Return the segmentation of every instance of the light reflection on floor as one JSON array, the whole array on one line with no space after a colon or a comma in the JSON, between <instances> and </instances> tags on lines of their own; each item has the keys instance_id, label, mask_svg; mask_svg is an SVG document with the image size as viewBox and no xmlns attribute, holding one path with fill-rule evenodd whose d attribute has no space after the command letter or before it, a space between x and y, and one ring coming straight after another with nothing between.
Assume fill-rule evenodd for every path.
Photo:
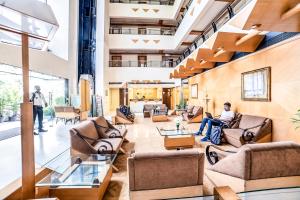
<instances>
[{"instance_id":1,"label":"light reflection on floor","mask_svg":"<svg viewBox=\"0 0 300 200\"><path fill-rule=\"evenodd\" d=\"M45 164L59 154L64 151L70 146L69 137L69 130L72 125L65 126L63 123L59 122L56 126L55 122L53 127L46 127L49 131L45 133L42 133L38 136L34 136L35 142L35 160L36 164L41 166ZM4 186L21 177L21 149L20 136L17 136L1 141L0 142L0 189L4 187Z\"/></svg>"}]
</instances>

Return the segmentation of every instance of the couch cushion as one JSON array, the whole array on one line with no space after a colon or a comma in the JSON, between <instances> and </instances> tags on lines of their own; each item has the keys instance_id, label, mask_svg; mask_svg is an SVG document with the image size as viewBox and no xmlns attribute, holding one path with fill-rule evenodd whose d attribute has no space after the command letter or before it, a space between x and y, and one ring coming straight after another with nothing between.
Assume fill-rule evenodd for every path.
<instances>
[{"instance_id":1,"label":"couch cushion","mask_svg":"<svg viewBox=\"0 0 300 200\"><path fill-rule=\"evenodd\" d=\"M243 115L241 118L239 125L239 128L243 129L247 129L255 126L260 125L264 123L266 119L265 117L254 116L250 115ZM257 133L261 128L262 127L259 127L251 129L252 132Z\"/></svg>"},{"instance_id":2,"label":"couch cushion","mask_svg":"<svg viewBox=\"0 0 300 200\"><path fill-rule=\"evenodd\" d=\"M188 113L192 113L193 111L194 106L192 105L188 105L187 107L187 111Z\"/></svg>"},{"instance_id":3,"label":"couch cushion","mask_svg":"<svg viewBox=\"0 0 300 200\"><path fill-rule=\"evenodd\" d=\"M127 131L127 129L125 128L115 128L118 130L112 129L109 130L105 133L107 137L120 136L124 137L122 138L126 137ZM119 129L120 133L118 131Z\"/></svg>"},{"instance_id":4,"label":"couch cushion","mask_svg":"<svg viewBox=\"0 0 300 200\"><path fill-rule=\"evenodd\" d=\"M91 143L94 143L95 140L99 139L99 136L97 131L95 127L93 122L91 121L86 121L82 122L75 127L73 128L76 129L81 135L94 139L92 140L87 140Z\"/></svg>"},{"instance_id":5,"label":"couch cushion","mask_svg":"<svg viewBox=\"0 0 300 200\"><path fill-rule=\"evenodd\" d=\"M149 111L153 110L154 106L155 105L149 104L145 104L144 107L144 111Z\"/></svg>"},{"instance_id":6,"label":"couch cushion","mask_svg":"<svg viewBox=\"0 0 300 200\"><path fill-rule=\"evenodd\" d=\"M243 145L241 141L241 137L243 133L243 130L241 129L223 129L224 135L225 140L230 144L236 147L241 147Z\"/></svg>"},{"instance_id":7,"label":"couch cushion","mask_svg":"<svg viewBox=\"0 0 300 200\"><path fill-rule=\"evenodd\" d=\"M104 139L100 141L96 144L95 143L94 148L96 151L100 151L102 153L108 153L106 154L115 153L113 154L118 153L118 152L120 148L122 143L122 139L118 138L107 138L109 139ZM111 146L107 143L108 142L111 144L113 148L112 150ZM106 140L107 142L105 142Z\"/></svg>"},{"instance_id":8,"label":"couch cushion","mask_svg":"<svg viewBox=\"0 0 300 200\"><path fill-rule=\"evenodd\" d=\"M195 117L200 111L201 107L199 106L194 106L192 112L192 113Z\"/></svg>"}]
</instances>

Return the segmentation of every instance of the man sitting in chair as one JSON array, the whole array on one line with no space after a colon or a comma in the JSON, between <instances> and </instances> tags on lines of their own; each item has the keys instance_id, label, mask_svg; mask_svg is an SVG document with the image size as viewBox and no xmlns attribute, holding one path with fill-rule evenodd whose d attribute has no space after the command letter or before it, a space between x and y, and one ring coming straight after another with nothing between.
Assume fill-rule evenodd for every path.
<instances>
[{"instance_id":1,"label":"man sitting in chair","mask_svg":"<svg viewBox=\"0 0 300 200\"><path fill-rule=\"evenodd\" d=\"M202 142L209 141L212 129L212 126L221 126L228 123L233 120L234 116L234 112L232 111L230 111L231 105L229 102L225 102L224 105L224 109L221 114L219 118L212 118L212 116L211 116L204 118L202 122L199 131L195 134L197 135L201 135L206 125L207 124L208 124L208 128L205 137L201 139Z\"/></svg>"}]
</instances>

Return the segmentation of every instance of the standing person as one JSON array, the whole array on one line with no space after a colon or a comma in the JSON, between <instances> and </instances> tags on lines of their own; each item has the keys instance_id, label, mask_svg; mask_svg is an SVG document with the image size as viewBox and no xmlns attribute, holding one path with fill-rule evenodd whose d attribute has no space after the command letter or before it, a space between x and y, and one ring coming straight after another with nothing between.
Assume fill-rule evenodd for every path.
<instances>
[{"instance_id":1,"label":"standing person","mask_svg":"<svg viewBox=\"0 0 300 200\"><path fill-rule=\"evenodd\" d=\"M208 128L205 137L200 140L203 142L205 142L210 140L211 130L212 132L212 126L222 126L223 124L227 124L231 121L233 120L235 115L233 111L229 110L231 109L231 105L229 102L225 102L224 105L224 109L221 114L219 118L204 118L202 122L199 131L195 134L197 135L201 135L206 125L207 124L208 124Z\"/></svg>"},{"instance_id":2,"label":"standing person","mask_svg":"<svg viewBox=\"0 0 300 200\"><path fill-rule=\"evenodd\" d=\"M41 132L47 132L47 130L43 129L43 104L46 108L48 105L43 94L42 95L40 86L37 85L33 88L35 88L35 92L32 94L31 101L33 104L33 124L35 124L35 120L37 115L38 117L38 124L39 122L38 129L38 133L34 131L34 135L37 135Z\"/></svg>"}]
</instances>

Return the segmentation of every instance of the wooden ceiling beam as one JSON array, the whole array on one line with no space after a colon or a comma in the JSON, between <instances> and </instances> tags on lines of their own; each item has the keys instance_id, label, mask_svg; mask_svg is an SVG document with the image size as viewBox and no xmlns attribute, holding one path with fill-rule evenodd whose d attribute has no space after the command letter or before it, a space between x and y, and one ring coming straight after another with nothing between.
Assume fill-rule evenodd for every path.
<instances>
[{"instance_id":1,"label":"wooden ceiling beam","mask_svg":"<svg viewBox=\"0 0 300 200\"><path fill-rule=\"evenodd\" d=\"M200 35L204 32L202 31L192 30L189 34L190 35Z\"/></svg>"},{"instance_id":2,"label":"wooden ceiling beam","mask_svg":"<svg viewBox=\"0 0 300 200\"><path fill-rule=\"evenodd\" d=\"M193 42L182 42L182 44L180 45L185 46L189 46L193 44Z\"/></svg>"},{"instance_id":3,"label":"wooden ceiling beam","mask_svg":"<svg viewBox=\"0 0 300 200\"><path fill-rule=\"evenodd\" d=\"M236 45L237 46L238 46L247 41L260 34L262 32L256 29L261 25L256 25L252 27L252 28L247 35L244 36L235 43Z\"/></svg>"},{"instance_id":4,"label":"wooden ceiling beam","mask_svg":"<svg viewBox=\"0 0 300 200\"><path fill-rule=\"evenodd\" d=\"M231 3L235 1L233 0L213 0L216 1L223 2L227 2Z\"/></svg>"},{"instance_id":5,"label":"wooden ceiling beam","mask_svg":"<svg viewBox=\"0 0 300 200\"><path fill-rule=\"evenodd\" d=\"M300 13L300 3L297 4L297 5L287 11L281 15L281 20L284 20L289 18L299 13Z\"/></svg>"}]
</instances>

